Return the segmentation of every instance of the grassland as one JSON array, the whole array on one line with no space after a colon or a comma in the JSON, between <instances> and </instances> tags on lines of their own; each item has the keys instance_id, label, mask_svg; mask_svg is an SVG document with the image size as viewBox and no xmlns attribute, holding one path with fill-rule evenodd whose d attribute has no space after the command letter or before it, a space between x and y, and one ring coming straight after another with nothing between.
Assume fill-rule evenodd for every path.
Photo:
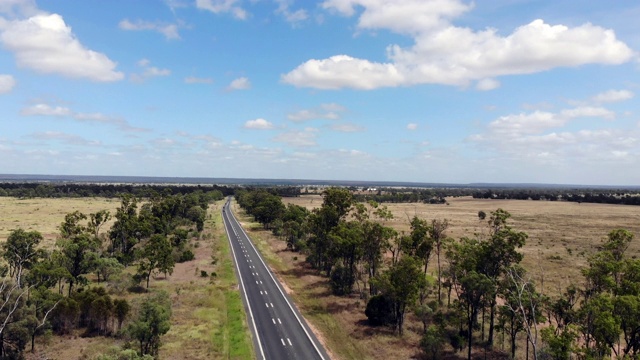
<instances>
[{"instance_id":1,"label":"grassland","mask_svg":"<svg viewBox=\"0 0 640 360\"><path fill-rule=\"evenodd\" d=\"M526 246L521 251L526 255L523 263L546 294L554 296L571 283L581 283L582 279L580 269L586 265L586 260L612 229L625 228L640 237L640 207L617 205L511 200L486 200L463 197L446 199L450 205L410 204L387 204L388 208L394 213L394 219L385 223L399 231L409 232L409 219L415 215L425 219L448 219L450 224L447 235L455 239L465 236L470 237L486 232L485 223L478 220L478 211L491 212L501 207L512 214L510 221L512 227L529 235ZM331 295L326 285L327 280L305 265L303 255L287 251L284 242L275 238L246 216L241 216L251 237L255 239L279 278L285 282L304 315L316 329L323 341L332 351L332 359L404 359L418 356L417 345L422 327L411 314L407 320L405 336L399 338L386 329L372 328L366 325L366 318L364 314L365 302L356 296L338 297ZM284 201L304 206L310 209L321 205L322 199L318 194L296 198L285 198ZM636 238L628 250L631 255L640 255L640 238ZM242 215L238 208L234 210Z\"/></svg>"},{"instance_id":2,"label":"grassland","mask_svg":"<svg viewBox=\"0 0 640 360\"><path fill-rule=\"evenodd\" d=\"M254 359L254 353L250 333L246 325L246 318L232 264L228 242L225 235L220 216L221 202L211 205L204 231L199 239L192 240L195 260L177 265L172 273L166 280L163 275L151 280L150 291L167 291L172 301L171 330L163 337L160 357L164 359ZM49 249L54 246L59 224L63 221L65 214L77 210L87 214L105 209L110 210L113 215L120 201L99 198L61 199L20 199L0 197L0 242L4 241L10 230L17 228L40 231L45 236L44 247ZM36 345L36 354L27 353L27 359L90 359L115 347L122 345L122 341L112 338L99 337L83 338L79 331L64 337L41 337ZM118 296L135 303L141 299L141 295L124 293ZM105 232L112 224L109 223L102 228ZM201 276L204 270L209 276Z\"/></svg>"}]
</instances>

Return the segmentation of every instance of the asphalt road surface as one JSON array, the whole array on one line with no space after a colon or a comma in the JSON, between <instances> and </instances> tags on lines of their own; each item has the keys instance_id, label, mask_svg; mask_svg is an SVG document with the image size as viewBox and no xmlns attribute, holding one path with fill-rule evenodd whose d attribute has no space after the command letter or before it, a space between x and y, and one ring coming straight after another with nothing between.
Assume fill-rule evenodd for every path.
<instances>
[{"instance_id":1,"label":"asphalt road surface","mask_svg":"<svg viewBox=\"0 0 640 360\"><path fill-rule=\"evenodd\" d=\"M319 359L330 360L325 351L302 317L292 301L275 278L257 250L230 210L228 200L223 207L222 218L231 246L244 303L247 310L249 326L253 332L257 358L271 360L297 359L306 360Z\"/></svg>"}]
</instances>

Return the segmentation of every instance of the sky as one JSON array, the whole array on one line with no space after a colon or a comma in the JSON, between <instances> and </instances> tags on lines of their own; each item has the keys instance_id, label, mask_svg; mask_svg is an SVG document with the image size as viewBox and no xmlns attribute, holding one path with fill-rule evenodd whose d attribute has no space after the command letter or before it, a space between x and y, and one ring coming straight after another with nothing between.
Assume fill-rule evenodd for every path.
<instances>
[{"instance_id":1,"label":"sky","mask_svg":"<svg viewBox=\"0 0 640 360\"><path fill-rule=\"evenodd\" d=\"M640 185L640 20L640 3L636 0L596 1L572 0L304 0L81 0L0 0L0 174L25 174L351 180L455 183L539 183L601 185Z\"/></svg>"}]
</instances>

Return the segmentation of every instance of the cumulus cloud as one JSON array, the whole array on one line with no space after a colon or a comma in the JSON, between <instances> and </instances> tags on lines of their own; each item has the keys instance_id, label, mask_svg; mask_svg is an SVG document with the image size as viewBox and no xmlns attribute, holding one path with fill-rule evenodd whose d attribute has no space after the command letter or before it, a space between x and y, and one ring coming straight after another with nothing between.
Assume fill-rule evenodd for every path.
<instances>
[{"instance_id":1,"label":"cumulus cloud","mask_svg":"<svg viewBox=\"0 0 640 360\"><path fill-rule=\"evenodd\" d=\"M418 128L418 124L414 123L410 123L408 124L407 124L406 128L411 131L413 131L417 129Z\"/></svg>"},{"instance_id":2,"label":"cumulus cloud","mask_svg":"<svg viewBox=\"0 0 640 360\"><path fill-rule=\"evenodd\" d=\"M16 84L16 82L12 75L0 74L0 94L3 94L8 93L13 90L13 89Z\"/></svg>"},{"instance_id":3,"label":"cumulus cloud","mask_svg":"<svg viewBox=\"0 0 640 360\"><path fill-rule=\"evenodd\" d=\"M235 79L231 82L227 88L227 90L231 91L238 90L244 90L249 89L251 88L251 84L248 78L244 77L240 77L240 78Z\"/></svg>"},{"instance_id":4,"label":"cumulus cloud","mask_svg":"<svg viewBox=\"0 0 640 360\"><path fill-rule=\"evenodd\" d=\"M149 131L148 129L131 126L126 120L117 117L113 117L100 113L88 113L76 112L69 108L60 106L53 106L44 103L40 103L21 109L20 114L24 116L44 116L64 118L65 117L70 118L79 122L97 123L115 126L123 131L132 132L142 132Z\"/></svg>"},{"instance_id":5,"label":"cumulus cloud","mask_svg":"<svg viewBox=\"0 0 640 360\"><path fill-rule=\"evenodd\" d=\"M115 71L117 64L104 54L88 49L76 38L71 29L60 15L41 12L25 19L7 20L0 22L0 40L6 49L14 53L18 66L34 70L41 73L50 74L57 74L73 78L82 78L100 82L118 81L124 78L123 73Z\"/></svg>"},{"instance_id":6,"label":"cumulus cloud","mask_svg":"<svg viewBox=\"0 0 640 360\"><path fill-rule=\"evenodd\" d=\"M297 111L293 113L288 114L287 117L290 121L297 122L301 122L311 120L321 119L326 120L336 120L340 119L340 113L346 111L346 108L338 104L334 103L321 104L320 107L312 109L305 109Z\"/></svg>"},{"instance_id":7,"label":"cumulus cloud","mask_svg":"<svg viewBox=\"0 0 640 360\"><path fill-rule=\"evenodd\" d=\"M607 121L615 119L615 112L602 107L584 105L554 112L537 110L532 112L516 114L511 114L499 117L488 124L484 132L470 136L468 140L489 149L502 153L502 157L506 159L528 159L540 163L552 163L556 165L569 161L574 162L579 160L591 163L597 161L620 160L634 154L640 153L640 129L604 128L587 128L587 119L596 119Z\"/></svg>"},{"instance_id":8,"label":"cumulus cloud","mask_svg":"<svg viewBox=\"0 0 640 360\"><path fill-rule=\"evenodd\" d=\"M133 22L128 19L123 19L119 24L119 28L123 30L132 31L142 31L146 30L155 31L165 36L165 38L169 40L180 39L180 36L178 32L178 24L171 24L160 22L155 22L140 20L133 21Z\"/></svg>"},{"instance_id":9,"label":"cumulus cloud","mask_svg":"<svg viewBox=\"0 0 640 360\"><path fill-rule=\"evenodd\" d=\"M626 44L617 39L614 31L587 23L576 27L548 24L539 19L518 27L510 35L502 36L494 29L489 28L478 31L453 25L452 20L471 10L472 6L465 4L460 0L408 0L389 2L374 0L327 0L321 6L349 17L356 14L356 9L363 8L358 20L358 28L369 30L388 30L413 38L414 44L410 48L391 44L387 49L388 62L374 62L343 54L331 56L325 59L310 59L281 77L283 81L298 87L310 87L322 89L352 88L365 90L383 87L407 86L421 84L439 84L465 86L472 81L478 81L477 88L484 91L495 88L500 84L493 78L506 75L535 73L559 67L573 67L589 64L602 64L613 65L628 62L635 54Z\"/></svg>"},{"instance_id":10,"label":"cumulus cloud","mask_svg":"<svg viewBox=\"0 0 640 360\"><path fill-rule=\"evenodd\" d=\"M239 5L240 1L236 0L196 0L196 8L204 10L209 11L215 14L229 13L233 15L236 19L244 20L248 17L248 13Z\"/></svg>"},{"instance_id":11,"label":"cumulus cloud","mask_svg":"<svg viewBox=\"0 0 640 360\"><path fill-rule=\"evenodd\" d=\"M243 127L247 129L255 129L264 130L273 129L274 125L270 122L262 118L258 118L258 119L246 121Z\"/></svg>"},{"instance_id":12,"label":"cumulus cloud","mask_svg":"<svg viewBox=\"0 0 640 360\"><path fill-rule=\"evenodd\" d=\"M188 84L209 84L213 83L213 79L211 78L203 78L199 77L189 76L184 79L184 82Z\"/></svg>"}]
</instances>

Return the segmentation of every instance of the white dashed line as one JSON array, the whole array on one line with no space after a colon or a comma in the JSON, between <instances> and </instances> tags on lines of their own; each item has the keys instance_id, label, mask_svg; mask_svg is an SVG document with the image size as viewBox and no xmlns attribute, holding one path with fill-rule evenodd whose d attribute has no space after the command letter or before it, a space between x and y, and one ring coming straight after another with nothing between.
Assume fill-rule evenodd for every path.
<instances>
[{"instance_id":1,"label":"white dashed line","mask_svg":"<svg viewBox=\"0 0 640 360\"><path fill-rule=\"evenodd\" d=\"M290 346L292 346L292 343L290 339L288 337L287 340Z\"/></svg>"},{"instance_id":2,"label":"white dashed line","mask_svg":"<svg viewBox=\"0 0 640 360\"><path fill-rule=\"evenodd\" d=\"M283 324L282 323L279 317L278 319L277 319L279 324Z\"/></svg>"},{"instance_id":3,"label":"white dashed line","mask_svg":"<svg viewBox=\"0 0 640 360\"><path fill-rule=\"evenodd\" d=\"M272 318L273 323L276 324L276 323L275 319Z\"/></svg>"},{"instance_id":4,"label":"white dashed line","mask_svg":"<svg viewBox=\"0 0 640 360\"><path fill-rule=\"evenodd\" d=\"M284 339L281 338L281 339L283 346L286 346Z\"/></svg>"}]
</instances>

